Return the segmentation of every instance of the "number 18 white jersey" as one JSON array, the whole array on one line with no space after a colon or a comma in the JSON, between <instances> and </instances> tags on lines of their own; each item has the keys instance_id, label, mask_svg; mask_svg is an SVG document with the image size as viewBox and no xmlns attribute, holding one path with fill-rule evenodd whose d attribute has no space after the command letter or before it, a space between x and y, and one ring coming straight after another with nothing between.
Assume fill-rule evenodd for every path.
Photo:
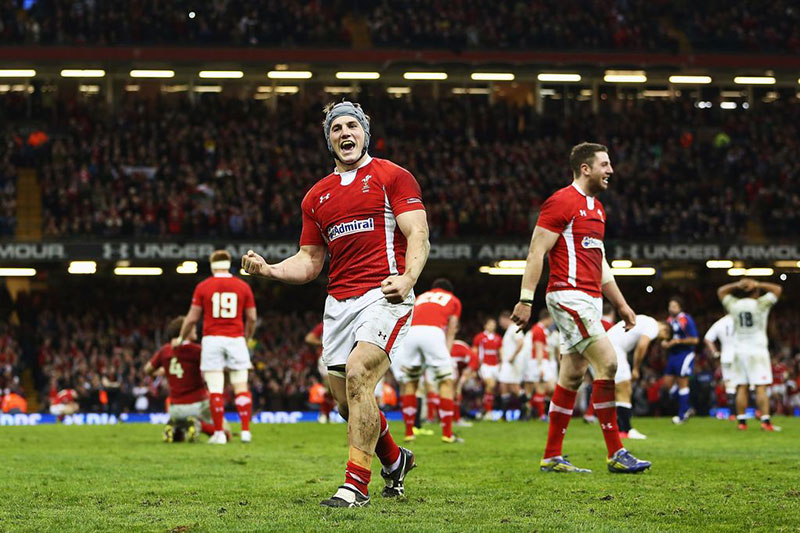
<instances>
[{"instance_id":1,"label":"number 18 white jersey","mask_svg":"<svg viewBox=\"0 0 800 533\"><path fill-rule=\"evenodd\" d=\"M757 299L753 298L737 298L730 294L724 297L722 302L724 307L733 319L735 333L736 353L743 354L747 352L768 352L767 326L770 309L777 301L775 294L768 292Z\"/></svg>"}]
</instances>

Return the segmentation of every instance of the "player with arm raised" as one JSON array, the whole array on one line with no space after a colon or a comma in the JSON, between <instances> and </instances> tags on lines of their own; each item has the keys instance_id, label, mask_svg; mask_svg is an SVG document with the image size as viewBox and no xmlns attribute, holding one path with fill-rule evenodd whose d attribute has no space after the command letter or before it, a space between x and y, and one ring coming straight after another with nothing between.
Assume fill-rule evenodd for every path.
<instances>
[{"instance_id":1,"label":"player with arm raised","mask_svg":"<svg viewBox=\"0 0 800 533\"><path fill-rule=\"evenodd\" d=\"M303 226L299 253L277 264L270 265L252 251L242 258L242 266L248 273L293 284L306 283L316 278L322 270L327 250L330 255L328 294L324 311L323 358L328 370L330 385L340 413L348 422L349 459L345 474L345 482L332 497L320 503L332 507L357 507L369 504L368 488L373 454L378 455L383 466L382 472L386 485L382 494L387 497L404 495L404 477L415 465L413 453L396 445L372 393L376 384L383 376L410 326L414 300L413 288L426 262L430 246L426 216L419 184L408 171L387 160L372 158L367 152L370 136L369 119L358 105L346 101L326 107L323 128L329 151L335 160L336 170L315 184L302 201Z\"/></svg>"},{"instance_id":2,"label":"player with arm raised","mask_svg":"<svg viewBox=\"0 0 800 533\"><path fill-rule=\"evenodd\" d=\"M735 351L732 378L737 387L736 403L738 428L742 430L747 429L745 413L748 403L749 385L755 386L757 407L761 413L762 429L766 431L780 431L778 427L772 425L770 415L767 388L773 381L771 362L768 346L767 327L770 310L782 293L782 287L776 284L756 281L749 279L743 279L738 282L725 285L718 289L718 296L726 310L734 318L735 338Z\"/></svg>"},{"instance_id":3,"label":"player with arm raised","mask_svg":"<svg viewBox=\"0 0 800 533\"><path fill-rule=\"evenodd\" d=\"M398 354L396 366L399 370L397 378L401 384L403 415L406 428L405 440L410 441L415 439L413 431L419 380L426 368L431 369L433 379L438 386L439 402L439 416L442 429L442 441L446 443L464 442L458 437L454 436L452 429L454 406L453 365L450 354L458 328L462 307L460 300L453 293L453 285L448 279L440 278L433 282L431 289L416 298L411 326Z\"/></svg>"},{"instance_id":4,"label":"player with arm raised","mask_svg":"<svg viewBox=\"0 0 800 533\"><path fill-rule=\"evenodd\" d=\"M678 392L678 415L672 418L672 422L676 424L683 424L689 416L689 396L690 392L689 381L693 371L695 356L695 348L700 338L693 318L683 311L683 300L676 296L670 299L668 303L669 316L666 321L672 331L672 338L668 340L662 340L661 346L668 351L668 361L664 378L664 387L670 391L677 380Z\"/></svg>"},{"instance_id":5,"label":"player with arm raised","mask_svg":"<svg viewBox=\"0 0 800 533\"><path fill-rule=\"evenodd\" d=\"M248 387L248 371L252 366L246 340L252 337L256 325L257 313L252 290L246 282L230 274L231 256L226 250L217 250L210 255L210 263L212 276L199 283L195 289L189 311L184 319L178 338L173 341L173 346L180 345L202 317L203 323L201 369L210 394L210 408L215 430L208 442L212 444L227 444L227 439L224 430L224 370L228 370L230 382L235 394L235 404L241 420L241 440L245 443L251 442L250 421L252 409L252 397Z\"/></svg>"},{"instance_id":6,"label":"player with arm raised","mask_svg":"<svg viewBox=\"0 0 800 533\"><path fill-rule=\"evenodd\" d=\"M197 344L196 328L191 328L181 343L173 346L171 340L178 337L185 317L181 316L171 320L166 329L166 337L170 340L159 349L145 366L145 373L152 376L162 368L166 376L169 388L169 410L170 420L164 431L164 442L171 442L179 432L185 431L189 441L193 441L197 431L213 436L215 428L212 423L207 391L200 368L201 362L201 346ZM230 441L230 432L223 426L226 439Z\"/></svg>"},{"instance_id":7,"label":"player with arm raised","mask_svg":"<svg viewBox=\"0 0 800 533\"><path fill-rule=\"evenodd\" d=\"M558 382L551 400L548 439L541 465L541 471L566 472L591 472L573 465L562 456L562 444L572 413L577 392L590 362L596 371L592 399L608 450L607 468L614 473L635 473L649 468L651 463L637 459L622 446L618 432L615 402L616 353L604 330L601 320L603 294L613 304L629 329L635 325L635 315L618 288L604 254L605 211L595 196L606 189L613 172L606 146L592 143L582 143L573 147L569 157L574 183L555 192L543 205L533 234L521 286L520 298L514 309L512 319L521 327L526 327L530 319L535 290L541 276L545 254L549 257L550 274L546 297L547 306L561 334L561 358Z\"/></svg>"}]
</instances>

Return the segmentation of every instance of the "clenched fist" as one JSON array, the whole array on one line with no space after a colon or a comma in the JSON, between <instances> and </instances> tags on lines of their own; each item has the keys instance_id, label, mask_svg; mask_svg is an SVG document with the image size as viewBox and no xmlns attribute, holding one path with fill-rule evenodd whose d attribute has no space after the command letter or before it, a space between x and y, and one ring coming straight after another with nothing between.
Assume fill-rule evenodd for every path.
<instances>
[{"instance_id":1,"label":"clenched fist","mask_svg":"<svg viewBox=\"0 0 800 533\"><path fill-rule=\"evenodd\" d=\"M265 259L251 250L248 250L247 254L242 257L242 268L250 275L269 276L270 266L266 263Z\"/></svg>"}]
</instances>

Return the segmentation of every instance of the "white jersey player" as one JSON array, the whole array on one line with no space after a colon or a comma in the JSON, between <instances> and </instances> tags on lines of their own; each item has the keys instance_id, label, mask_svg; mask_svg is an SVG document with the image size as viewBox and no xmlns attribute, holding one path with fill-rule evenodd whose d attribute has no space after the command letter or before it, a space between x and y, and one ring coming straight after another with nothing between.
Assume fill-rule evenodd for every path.
<instances>
[{"instance_id":1,"label":"white jersey player","mask_svg":"<svg viewBox=\"0 0 800 533\"><path fill-rule=\"evenodd\" d=\"M772 283L758 282L748 279L743 279L738 282L725 285L718 289L718 295L728 314L732 316L734 324L735 349L731 378L737 387L736 409L739 430L747 429L745 412L748 402L748 390L750 385L755 386L757 407L761 413L762 430L769 431L780 430L772 425L769 410L769 400L767 394L767 388L773 380L770 356L768 346L767 327L769 312L782 293L782 287ZM759 296L761 290L766 291Z\"/></svg>"},{"instance_id":2,"label":"white jersey player","mask_svg":"<svg viewBox=\"0 0 800 533\"><path fill-rule=\"evenodd\" d=\"M734 322L733 318L729 313L714 322L704 336L704 343L711 353L717 358L719 358L723 381L727 395L731 396L735 395L736 387L732 380L732 370L735 352L735 335ZM715 343L719 343L719 348L718 350Z\"/></svg>"},{"instance_id":3,"label":"white jersey player","mask_svg":"<svg viewBox=\"0 0 800 533\"><path fill-rule=\"evenodd\" d=\"M505 329L500 350L500 370L498 376L498 380L500 384L502 415L504 419L514 396L519 397L521 392L521 386L526 359L524 352L525 339L526 335L510 320L510 313L505 312L500 315L500 326Z\"/></svg>"},{"instance_id":4,"label":"white jersey player","mask_svg":"<svg viewBox=\"0 0 800 533\"><path fill-rule=\"evenodd\" d=\"M631 386L631 379L638 379L640 366L652 341L665 339L669 338L669 329L666 324L660 323L650 316L639 314L636 318L635 326L626 330L624 321L618 322L608 330L607 334L617 354L617 370L615 376L615 385L617 412L620 433L623 438L645 439L646 436L631 426L632 406L631 399L632 395ZM632 352L634 361L632 370L628 358Z\"/></svg>"}]
</instances>

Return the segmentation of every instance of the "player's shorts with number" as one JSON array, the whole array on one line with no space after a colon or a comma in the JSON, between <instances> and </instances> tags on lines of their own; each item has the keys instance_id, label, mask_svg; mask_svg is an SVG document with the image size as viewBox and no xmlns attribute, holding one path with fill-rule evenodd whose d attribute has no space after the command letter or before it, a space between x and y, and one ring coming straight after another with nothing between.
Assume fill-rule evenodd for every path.
<instances>
[{"instance_id":1,"label":"player's shorts with number","mask_svg":"<svg viewBox=\"0 0 800 533\"><path fill-rule=\"evenodd\" d=\"M492 380L497 381L499 377L499 365L493 365L481 364L479 371L479 375L482 380Z\"/></svg>"},{"instance_id":2,"label":"player's shorts with number","mask_svg":"<svg viewBox=\"0 0 800 533\"><path fill-rule=\"evenodd\" d=\"M186 404L170 404L169 411L170 419L177 421L184 420L190 417L196 417L205 420L210 420L211 418L209 404L209 400L205 400Z\"/></svg>"},{"instance_id":3,"label":"player's shorts with number","mask_svg":"<svg viewBox=\"0 0 800 533\"><path fill-rule=\"evenodd\" d=\"M339 300L329 295L326 299L323 322L323 347L322 358L330 373L332 368L345 365L352 350L358 342L366 342L382 348L391 359L395 358L400 345L403 341L410 327L415 298L412 290L402 303L394 304L387 301L380 288L375 288L357 297Z\"/></svg>"},{"instance_id":4,"label":"player's shorts with number","mask_svg":"<svg viewBox=\"0 0 800 533\"><path fill-rule=\"evenodd\" d=\"M230 337L209 335L202 338L201 364L199 368L203 371L215 371L227 369L232 370L244 370L252 368L250 356L244 337Z\"/></svg>"},{"instance_id":5,"label":"player's shorts with number","mask_svg":"<svg viewBox=\"0 0 800 533\"><path fill-rule=\"evenodd\" d=\"M445 332L441 328L434 326L419 325L411 327L399 348L396 359L397 363L394 367L400 369L402 376L397 378L404 382L411 381L418 372L410 370L425 367L431 370L433 378L438 380L452 378L452 358L447 348Z\"/></svg>"},{"instance_id":6,"label":"player's shorts with number","mask_svg":"<svg viewBox=\"0 0 800 533\"><path fill-rule=\"evenodd\" d=\"M734 385L769 385L773 383L773 376L771 362L769 353L760 349L756 350L741 350L738 345L731 371L731 380Z\"/></svg>"},{"instance_id":7,"label":"player's shorts with number","mask_svg":"<svg viewBox=\"0 0 800 533\"><path fill-rule=\"evenodd\" d=\"M558 366L556 361L546 358L541 363L535 358L528 358L524 374L524 381L532 383L549 383L556 382L558 378Z\"/></svg>"},{"instance_id":8,"label":"player's shorts with number","mask_svg":"<svg viewBox=\"0 0 800 533\"><path fill-rule=\"evenodd\" d=\"M582 352L588 345L585 341L590 338L600 338L605 336L605 330L601 322L602 314L602 298L593 297L584 292L576 290L549 291L546 296L547 307L556 324L560 334L561 342L560 349L562 354L578 351Z\"/></svg>"}]
</instances>

